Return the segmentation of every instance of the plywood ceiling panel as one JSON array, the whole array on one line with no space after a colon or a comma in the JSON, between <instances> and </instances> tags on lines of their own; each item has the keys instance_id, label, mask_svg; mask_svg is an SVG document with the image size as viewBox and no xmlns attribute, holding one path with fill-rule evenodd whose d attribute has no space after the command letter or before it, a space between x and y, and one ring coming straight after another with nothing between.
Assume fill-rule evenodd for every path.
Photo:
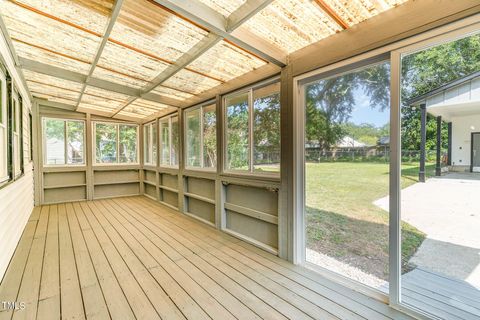
<instances>
[{"instance_id":1,"label":"plywood ceiling panel","mask_svg":"<svg viewBox=\"0 0 480 320\"><path fill-rule=\"evenodd\" d=\"M97 66L107 67L109 69L117 71L130 76L133 78L141 79L145 81L150 81L167 68L169 64L121 46L117 44L109 42L106 45Z\"/></svg>"},{"instance_id":2,"label":"plywood ceiling panel","mask_svg":"<svg viewBox=\"0 0 480 320\"><path fill-rule=\"evenodd\" d=\"M392 8L401 4L408 0L345 0L341 1L335 0L322 0L327 4L341 17L343 21L344 21L351 26L361 22L374 16L382 12Z\"/></svg>"},{"instance_id":3,"label":"plywood ceiling panel","mask_svg":"<svg viewBox=\"0 0 480 320\"><path fill-rule=\"evenodd\" d=\"M126 74L121 73L100 67L96 67L93 73L93 77L94 77L112 82L134 88L139 89L146 85L148 83L141 79L135 78Z\"/></svg>"},{"instance_id":4,"label":"plywood ceiling panel","mask_svg":"<svg viewBox=\"0 0 480 320\"><path fill-rule=\"evenodd\" d=\"M31 81L27 80L27 84L30 91L34 96L36 92L37 93L43 93L52 96L77 102L80 92L69 89L66 89L46 84L40 83L35 81Z\"/></svg>"},{"instance_id":5,"label":"plywood ceiling panel","mask_svg":"<svg viewBox=\"0 0 480 320\"><path fill-rule=\"evenodd\" d=\"M151 1L145 0L125 0L116 23L112 31L110 38L136 48L136 49L172 62L176 61L182 54L186 52L207 35L207 32L165 10Z\"/></svg>"},{"instance_id":6,"label":"plywood ceiling panel","mask_svg":"<svg viewBox=\"0 0 480 320\"><path fill-rule=\"evenodd\" d=\"M245 23L242 27L247 30L284 51L290 53L329 36L341 30L341 27L312 0L276 0Z\"/></svg>"},{"instance_id":7,"label":"plywood ceiling panel","mask_svg":"<svg viewBox=\"0 0 480 320\"><path fill-rule=\"evenodd\" d=\"M199 2L201 2L206 5L218 12L224 16L227 17L233 12L236 10L246 2L246 0L199 0Z\"/></svg>"},{"instance_id":8,"label":"plywood ceiling panel","mask_svg":"<svg viewBox=\"0 0 480 320\"><path fill-rule=\"evenodd\" d=\"M129 96L89 86L87 86L83 95L79 106L93 108L97 106L103 110L107 109L112 111L121 106L125 104L129 98Z\"/></svg>"},{"instance_id":9,"label":"plywood ceiling panel","mask_svg":"<svg viewBox=\"0 0 480 320\"><path fill-rule=\"evenodd\" d=\"M14 0L19 4L31 7L35 9L59 18L76 24L92 31L99 33L103 33L107 24L113 6L114 0Z\"/></svg>"},{"instance_id":10,"label":"plywood ceiling panel","mask_svg":"<svg viewBox=\"0 0 480 320\"><path fill-rule=\"evenodd\" d=\"M264 61L243 50L236 47L224 41L221 41L188 66L195 70L222 80L227 81L254 70L266 64Z\"/></svg>"},{"instance_id":11,"label":"plywood ceiling panel","mask_svg":"<svg viewBox=\"0 0 480 320\"><path fill-rule=\"evenodd\" d=\"M161 110L167 108L172 108L168 105L151 101L143 99L138 99L129 105L131 106L148 109L155 111Z\"/></svg>"},{"instance_id":12,"label":"plywood ceiling panel","mask_svg":"<svg viewBox=\"0 0 480 320\"><path fill-rule=\"evenodd\" d=\"M148 116L143 114L133 112L121 111L113 118L119 118L121 119L126 118L131 118L135 120L140 120ZM149 114L150 115L154 113Z\"/></svg>"},{"instance_id":13,"label":"plywood ceiling panel","mask_svg":"<svg viewBox=\"0 0 480 320\"><path fill-rule=\"evenodd\" d=\"M167 97L176 99L181 100L186 100L192 97L193 97L193 95L182 91L171 88L166 87L162 85L161 85L157 87L151 92L154 93L159 94Z\"/></svg>"},{"instance_id":14,"label":"plywood ceiling panel","mask_svg":"<svg viewBox=\"0 0 480 320\"><path fill-rule=\"evenodd\" d=\"M94 105L86 103L80 103L78 107L77 111L82 112L97 114L102 115L110 115L114 109L111 108L98 105Z\"/></svg>"},{"instance_id":15,"label":"plywood ceiling panel","mask_svg":"<svg viewBox=\"0 0 480 320\"><path fill-rule=\"evenodd\" d=\"M198 94L221 84L221 82L197 74L184 69L167 80L164 84L175 89L186 92L192 94Z\"/></svg>"},{"instance_id":16,"label":"plywood ceiling panel","mask_svg":"<svg viewBox=\"0 0 480 320\"><path fill-rule=\"evenodd\" d=\"M13 42L15 50L19 57L25 58L56 67L79 73L87 75L91 65L83 62L59 55L50 51L45 50L30 46L20 42L14 40Z\"/></svg>"},{"instance_id":17,"label":"plywood ceiling panel","mask_svg":"<svg viewBox=\"0 0 480 320\"><path fill-rule=\"evenodd\" d=\"M46 17L25 9L8 1L0 1L0 10L11 38L21 40L24 44L28 43L31 45L53 51L88 62L92 61L98 48L100 41L99 37L52 19Z\"/></svg>"}]
</instances>

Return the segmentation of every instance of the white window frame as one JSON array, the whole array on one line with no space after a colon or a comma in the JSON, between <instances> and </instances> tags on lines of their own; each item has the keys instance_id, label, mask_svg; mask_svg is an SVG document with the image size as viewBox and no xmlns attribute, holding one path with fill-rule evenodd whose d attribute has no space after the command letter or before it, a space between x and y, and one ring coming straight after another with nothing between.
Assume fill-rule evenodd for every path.
<instances>
[{"instance_id":1,"label":"white window frame","mask_svg":"<svg viewBox=\"0 0 480 320\"><path fill-rule=\"evenodd\" d=\"M42 117L41 125L42 127L42 145L43 155L42 159L43 163L43 167L81 167L86 166L86 121L84 120L63 118L47 117ZM47 164L47 158L46 160L47 155L46 144L46 120L56 120L64 122L64 154L65 164ZM84 126L83 135L83 159L82 163L72 164L67 164L68 154L68 149L67 147L68 143L67 139L68 135L68 129L67 122L83 122Z\"/></svg>"},{"instance_id":2,"label":"white window frame","mask_svg":"<svg viewBox=\"0 0 480 320\"><path fill-rule=\"evenodd\" d=\"M254 172L254 138L253 134L254 116L254 109L253 92L258 89L262 88L280 81L279 77L272 78L249 87L249 88L236 91L227 95L222 98L222 103L223 117L222 121L224 130L223 131L223 162L224 164L222 169L224 173L235 175L268 177L278 179L280 178L280 169L276 172ZM229 98L246 93L248 94L248 142L249 168L248 170L232 169L227 168L228 153L227 152L228 143L227 138L228 134L227 117L227 106L226 102Z\"/></svg>"},{"instance_id":3,"label":"white window frame","mask_svg":"<svg viewBox=\"0 0 480 320\"><path fill-rule=\"evenodd\" d=\"M147 123L143 125L143 139L144 153L144 157L143 162L145 166L157 166L158 160L158 140L157 143L153 144L153 138L155 135L155 137L157 141L159 135L157 131L154 136L153 130L155 127L158 132L157 120ZM147 157L146 138L146 133L148 134L149 138L148 144L149 150L149 156L152 161L148 162L146 161ZM157 154L154 158L153 151L153 147L157 148Z\"/></svg>"},{"instance_id":4,"label":"white window frame","mask_svg":"<svg viewBox=\"0 0 480 320\"><path fill-rule=\"evenodd\" d=\"M214 167L205 167L204 150L204 109L213 105L215 105L215 100L211 100L202 104L184 110L184 133L185 131L184 140L184 147L185 169L193 171L200 171L215 172L217 168L218 164L218 152L217 155L217 162ZM200 109L199 115L200 119L200 166L188 166L187 163L188 147L187 138L187 134L188 126L186 114L189 112L197 110ZM217 114L215 109L216 121L216 132L218 129L218 119Z\"/></svg>"},{"instance_id":5,"label":"white window frame","mask_svg":"<svg viewBox=\"0 0 480 320\"><path fill-rule=\"evenodd\" d=\"M293 196L294 211L293 228L293 263L298 264L305 264L305 223L304 219L305 189L304 178L305 174L304 165L304 133L305 123L303 95L301 89L301 81L319 74L331 72L340 68L367 60L386 53L390 53L391 81L390 86L391 94L390 123L391 159L390 163L389 220L389 294L382 293L344 276L316 268L319 273L326 277L383 302L387 303L395 309L420 319L430 319L432 315L423 310L419 310L405 304L401 300L401 226L400 197L401 149L400 132L401 127L400 106L400 99L401 55L418 51L469 36L480 32L480 14L478 14L429 31L356 56L301 75L294 77L293 82L294 116L294 127L293 146L294 152L293 165L294 169L293 176L294 189Z\"/></svg>"},{"instance_id":6,"label":"white window frame","mask_svg":"<svg viewBox=\"0 0 480 320\"><path fill-rule=\"evenodd\" d=\"M13 173L14 179L17 179L22 174L22 170L21 165L22 161L21 157L24 156L21 154L22 148L22 141L21 136L22 132L19 131L23 129L21 121L23 120L23 115L20 114L23 108L20 107L20 101L18 93L13 86L13 80L12 83L12 100L13 106L12 110L14 115L13 122L13 129L12 131L13 135L13 139L12 143L13 147L13 155L12 159L14 172Z\"/></svg>"},{"instance_id":7,"label":"white window frame","mask_svg":"<svg viewBox=\"0 0 480 320\"><path fill-rule=\"evenodd\" d=\"M0 184L1 184L9 180L8 165L8 130L7 97L7 82L6 75L0 67L0 93L1 91L0 100L1 98L0 105L1 120L0 123L0 130L3 134L3 137L0 142L0 155L3 157L0 161L1 168L0 169Z\"/></svg>"},{"instance_id":8,"label":"white window frame","mask_svg":"<svg viewBox=\"0 0 480 320\"><path fill-rule=\"evenodd\" d=\"M139 125L134 123L111 122L107 121L92 121L92 131L93 129L92 142L92 164L95 166L135 166L140 164L139 157ZM96 162L96 130L97 124L101 124L110 125L116 126L117 135L116 140L116 162L112 163L100 163ZM131 126L136 128L136 162L132 163L120 163L119 160L120 156L119 155L120 143L119 145L120 133L120 125L127 126Z\"/></svg>"},{"instance_id":9,"label":"white window frame","mask_svg":"<svg viewBox=\"0 0 480 320\"><path fill-rule=\"evenodd\" d=\"M178 160L176 164L172 164L173 162L173 154L172 149L173 151L172 127L173 129L172 122L172 118L177 118L178 128L179 126L179 135L180 133L180 125L179 121L178 112L170 115L160 118L158 124L159 124L158 135L158 142L159 148L158 152L159 156L159 166L165 168L169 168L178 169L180 161L178 153L177 158ZM163 158L162 154L163 148L163 141L162 137L163 131L161 128L162 123L168 123L168 127L169 155L169 162L170 163L166 164L162 162ZM181 143L179 138L179 146L177 146L178 151L180 151L180 145Z\"/></svg>"}]
</instances>

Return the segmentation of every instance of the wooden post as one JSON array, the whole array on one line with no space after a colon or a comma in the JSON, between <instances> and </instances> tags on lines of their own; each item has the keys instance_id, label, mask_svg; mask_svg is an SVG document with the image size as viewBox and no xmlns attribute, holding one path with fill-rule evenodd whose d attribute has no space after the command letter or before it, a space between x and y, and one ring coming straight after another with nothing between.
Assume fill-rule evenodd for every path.
<instances>
[{"instance_id":1,"label":"wooden post","mask_svg":"<svg viewBox=\"0 0 480 320\"><path fill-rule=\"evenodd\" d=\"M436 153L436 162L435 175L437 176L441 176L441 132L442 122L442 118L441 116L437 116L436 121L437 119L437 134Z\"/></svg>"},{"instance_id":2,"label":"wooden post","mask_svg":"<svg viewBox=\"0 0 480 320\"><path fill-rule=\"evenodd\" d=\"M426 137L426 117L427 119L426 110L426 104L424 103L420 105L421 117L421 121L420 136L421 140L420 149L420 159L419 178L419 182L425 182L425 159Z\"/></svg>"}]
</instances>

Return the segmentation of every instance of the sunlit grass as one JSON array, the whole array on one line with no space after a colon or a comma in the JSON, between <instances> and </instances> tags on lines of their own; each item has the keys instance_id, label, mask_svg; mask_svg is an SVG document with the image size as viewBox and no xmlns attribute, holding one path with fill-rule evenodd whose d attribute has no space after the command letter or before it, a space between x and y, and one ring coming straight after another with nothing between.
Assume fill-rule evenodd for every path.
<instances>
[{"instance_id":1,"label":"sunlit grass","mask_svg":"<svg viewBox=\"0 0 480 320\"><path fill-rule=\"evenodd\" d=\"M341 162L327 162L325 163L306 163L307 246L320 252L334 257L380 278L387 279L388 273L388 232L389 213L372 203L388 195L389 191L389 163L375 163L359 162L355 163ZM402 254L405 262L413 255L423 240L425 235L415 228L406 223L402 223ZM408 163L402 165L402 172L401 183L402 189L418 182L418 164ZM431 175L434 169L434 165L427 165L427 175Z\"/></svg>"}]
</instances>

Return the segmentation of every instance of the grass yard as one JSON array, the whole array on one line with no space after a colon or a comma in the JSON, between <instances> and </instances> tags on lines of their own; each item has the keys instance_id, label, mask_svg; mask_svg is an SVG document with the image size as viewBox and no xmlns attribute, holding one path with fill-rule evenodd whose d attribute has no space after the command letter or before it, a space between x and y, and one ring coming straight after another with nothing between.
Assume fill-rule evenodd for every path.
<instances>
[{"instance_id":1,"label":"grass yard","mask_svg":"<svg viewBox=\"0 0 480 320\"><path fill-rule=\"evenodd\" d=\"M388 277L388 213L373 204L374 201L388 195L389 183L389 168L387 163L373 163L359 162L355 163L341 162L328 162L324 163L306 163L307 247L327 255L386 281ZM407 261L413 255L424 239L424 234L406 223L402 223L402 249L403 261ZM418 164L402 164L402 189L418 181ZM427 175L431 175L434 169L434 165L427 165Z\"/></svg>"}]
</instances>

